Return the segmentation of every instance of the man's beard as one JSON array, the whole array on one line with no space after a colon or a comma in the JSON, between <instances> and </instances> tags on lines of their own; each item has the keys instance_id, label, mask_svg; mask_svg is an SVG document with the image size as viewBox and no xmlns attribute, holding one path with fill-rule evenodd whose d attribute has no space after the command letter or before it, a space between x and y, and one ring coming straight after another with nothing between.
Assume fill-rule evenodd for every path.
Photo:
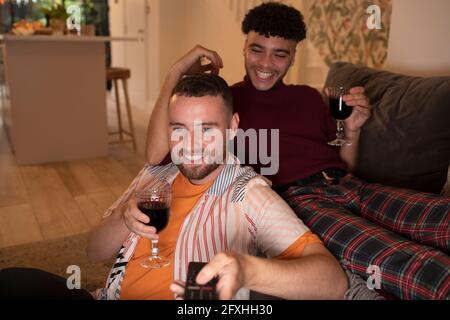
<instances>
[{"instance_id":1,"label":"man's beard","mask_svg":"<svg viewBox=\"0 0 450 320\"><path fill-rule=\"evenodd\" d=\"M201 165L190 168L188 168L182 164L177 165L178 168L183 175L190 180L200 180L205 178L206 177L221 165L219 164L214 163L214 164Z\"/></svg>"}]
</instances>

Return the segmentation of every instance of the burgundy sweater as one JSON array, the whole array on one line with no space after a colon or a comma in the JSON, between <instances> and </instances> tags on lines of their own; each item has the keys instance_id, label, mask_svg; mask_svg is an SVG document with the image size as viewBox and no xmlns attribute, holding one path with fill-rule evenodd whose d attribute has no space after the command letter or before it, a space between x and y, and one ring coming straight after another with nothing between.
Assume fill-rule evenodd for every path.
<instances>
[{"instance_id":1,"label":"burgundy sweater","mask_svg":"<svg viewBox=\"0 0 450 320\"><path fill-rule=\"evenodd\" d=\"M247 77L243 81L233 85L232 89L234 101L234 111L238 113L240 118L239 127L244 130L252 128L257 129L269 129L267 137L268 152L270 155L270 129L279 129L279 170L275 175L267 176L275 185L284 185L331 167L346 169L346 165L341 159L337 150L326 143L336 138L336 126L319 92L309 86L287 85L281 82L268 91L259 91L255 89ZM253 166L258 173L261 167L267 167L271 165L251 164L247 154L246 163Z\"/></svg>"}]
</instances>

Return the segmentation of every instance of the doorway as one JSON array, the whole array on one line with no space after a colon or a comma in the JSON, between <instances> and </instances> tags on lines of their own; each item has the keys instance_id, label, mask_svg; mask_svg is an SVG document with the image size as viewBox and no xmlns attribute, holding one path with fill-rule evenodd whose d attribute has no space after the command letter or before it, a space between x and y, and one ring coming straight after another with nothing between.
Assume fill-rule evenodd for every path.
<instances>
[{"instance_id":1,"label":"doorway","mask_svg":"<svg viewBox=\"0 0 450 320\"><path fill-rule=\"evenodd\" d=\"M108 0L109 4L110 31L112 37L131 37L140 39L137 42L117 41L111 41L112 62L112 66L117 67L125 67L131 69L131 77L129 81L129 89L131 104L135 107L144 110L147 108L148 94L147 85L148 81L147 76L147 34L148 30L147 23L147 17L150 13L147 0L136 0L132 1L120 0Z\"/></svg>"}]
</instances>

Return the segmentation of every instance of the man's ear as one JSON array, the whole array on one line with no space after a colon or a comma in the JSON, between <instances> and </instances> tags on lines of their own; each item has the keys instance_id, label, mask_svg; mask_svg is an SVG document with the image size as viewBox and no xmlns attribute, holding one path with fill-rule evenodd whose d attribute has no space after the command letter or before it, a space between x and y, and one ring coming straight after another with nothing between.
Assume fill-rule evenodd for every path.
<instances>
[{"instance_id":1,"label":"man's ear","mask_svg":"<svg viewBox=\"0 0 450 320\"><path fill-rule=\"evenodd\" d=\"M238 113L234 113L231 118L229 127L230 135L228 138L231 140L232 138L233 140L237 133L237 129L239 128L239 121L240 121Z\"/></svg>"}]
</instances>

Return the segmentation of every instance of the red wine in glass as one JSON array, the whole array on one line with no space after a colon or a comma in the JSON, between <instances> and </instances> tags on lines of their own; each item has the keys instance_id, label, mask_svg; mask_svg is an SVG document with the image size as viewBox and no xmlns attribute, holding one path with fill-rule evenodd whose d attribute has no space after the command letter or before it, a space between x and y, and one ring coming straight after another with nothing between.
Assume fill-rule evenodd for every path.
<instances>
[{"instance_id":1,"label":"red wine in glass","mask_svg":"<svg viewBox=\"0 0 450 320\"><path fill-rule=\"evenodd\" d=\"M329 145L336 146L343 146L346 142L344 136L344 126L343 122L350 116L353 110L353 107L347 105L343 99L343 95L347 94L347 90L341 86L339 87L329 87L325 88L325 92L329 99L329 103L330 111L331 115L337 120L337 130L336 139L328 143Z\"/></svg>"},{"instance_id":2,"label":"red wine in glass","mask_svg":"<svg viewBox=\"0 0 450 320\"><path fill-rule=\"evenodd\" d=\"M338 98L330 97L329 99L329 103L331 114L335 119L340 120L344 120L348 118L351 114L353 109L353 107L349 106L343 101L342 96Z\"/></svg>"},{"instance_id":3,"label":"red wine in glass","mask_svg":"<svg viewBox=\"0 0 450 320\"><path fill-rule=\"evenodd\" d=\"M171 186L165 179L160 179L146 186L143 190L136 191L137 205L138 209L149 217L151 221L146 225L155 227L158 233L164 229L168 225L169 219L172 194ZM170 264L170 259L159 255L158 240L151 240L151 255L143 259L141 265L146 268L161 268Z\"/></svg>"},{"instance_id":4,"label":"red wine in glass","mask_svg":"<svg viewBox=\"0 0 450 320\"><path fill-rule=\"evenodd\" d=\"M145 224L148 226L152 226L155 227L158 233L164 229L167 225L169 220L169 210L170 210L164 202L150 201L142 202L138 204L139 210L145 214L150 218L150 222Z\"/></svg>"}]
</instances>

